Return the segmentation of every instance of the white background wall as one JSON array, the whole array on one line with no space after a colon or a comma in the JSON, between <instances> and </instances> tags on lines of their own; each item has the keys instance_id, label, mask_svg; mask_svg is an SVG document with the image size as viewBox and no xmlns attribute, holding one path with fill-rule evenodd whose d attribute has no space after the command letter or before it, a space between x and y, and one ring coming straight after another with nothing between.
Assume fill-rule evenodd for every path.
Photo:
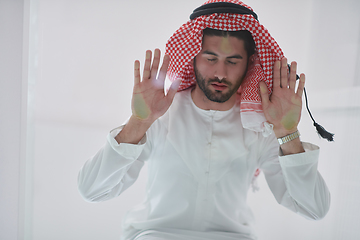
<instances>
[{"instance_id":1,"label":"white background wall","mask_svg":"<svg viewBox=\"0 0 360 240\"><path fill-rule=\"evenodd\" d=\"M1 70L0 74L1 92L1 131L8 133L0 135L1 143L1 186L0 199L12 208L2 207L0 211L1 225L0 239L16 239L16 225L27 239L41 240L74 239L119 239L121 219L127 210L142 200L147 170L145 168L135 185L118 198L106 202L94 204L84 202L77 191L77 173L86 160L103 145L108 131L124 122L130 114L130 105L133 77L133 60L138 59L143 61L145 50L158 47L163 50L167 40L177 28L187 20L191 12L206 0L161 0L147 1L103 0L26 0L17 10L22 20L0 9L0 40L0 48ZM299 71L306 73L310 107L316 120L329 130L336 133L334 143L319 139L305 110L300 127L302 140L313 142L321 147L319 169L326 181L332 194L332 206L326 218L318 222L303 219L278 205L269 191L263 177L259 178L260 192L250 194L249 201L256 215L260 239L311 239L348 240L359 239L360 209L357 203L360 196L360 161L355 152L360 145L357 141L360 131L360 75L356 70L360 70L360 2L356 0L344 0L340 3L333 0L286 0L247 0L247 4L253 7L261 23L265 25L278 42L289 59L298 61ZM5 20L18 23L19 34L9 35L8 28L2 27ZM25 49L17 52L4 51L16 41ZM25 104L25 118L28 128L24 127L20 113L24 113L24 99L23 87L27 90ZM0 7L14 7L17 1L0 0ZM10 149L9 138L20 139L16 149ZM16 203L3 196L14 195L13 199L27 200ZM15 52L18 63L6 61ZM7 94L10 88L19 90L16 96ZM24 77L13 75L19 67ZM10 129L9 122L16 119L17 123ZM12 22L5 26L16 26ZM4 226L15 226L13 230ZM14 138L11 132L20 137ZM8 72L14 73L9 78ZM15 68L11 72L9 66Z\"/></svg>"}]
</instances>

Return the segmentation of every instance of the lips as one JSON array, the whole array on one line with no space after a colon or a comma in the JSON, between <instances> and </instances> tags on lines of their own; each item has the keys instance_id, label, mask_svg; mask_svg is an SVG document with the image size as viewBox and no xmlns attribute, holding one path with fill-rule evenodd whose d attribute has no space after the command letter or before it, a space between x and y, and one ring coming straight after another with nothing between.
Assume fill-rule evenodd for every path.
<instances>
[{"instance_id":1,"label":"lips","mask_svg":"<svg viewBox=\"0 0 360 240\"><path fill-rule=\"evenodd\" d=\"M225 84L216 82L212 82L214 83L211 83L211 87L212 85L214 89L220 91L221 91L225 90L228 86Z\"/></svg>"}]
</instances>

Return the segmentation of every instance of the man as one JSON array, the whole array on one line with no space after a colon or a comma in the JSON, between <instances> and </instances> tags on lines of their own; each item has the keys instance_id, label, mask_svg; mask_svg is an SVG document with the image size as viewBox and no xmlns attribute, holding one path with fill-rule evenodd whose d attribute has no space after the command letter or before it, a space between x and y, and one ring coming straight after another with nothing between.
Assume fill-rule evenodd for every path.
<instances>
[{"instance_id":1,"label":"man","mask_svg":"<svg viewBox=\"0 0 360 240\"><path fill-rule=\"evenodd\" d=\"M257 239L253 229L254 219L246 201L247 192L259 168L263 171L272 193L280 204L307 218L318 219L324 217L329 208L330 197L326 185L317 170L318 148L312 144L301 143L297 128L300 117L305 76L301 73L299 85L296 89L296 62L291 63L290 71L281 50L268 34L264 41L256 35L262 26L257 23L252 10L241 2L228 0L225 4L218 1L209 1L192 14L193 19L179 29L170 39L167 45L167 53L160 68L160 52L157 48L152 59L152 52L147 50L142 77L138 60L134 65L134 86L132 102L132 114L127 123L109 133L106 145L84 165L79 174L79 191L87 201L103 201L117 196L134 183L145 161L148 163L148 180L146 198L141 205L130 211L125 218L123 228L123 239ZM166 73L173 82L167 94L163 93ZM230 31L221 27L224 21L235 28L250 28ZM243 23L245 19L251 19L251 24ZM255 100L261 97L261 104ZM272 90L270 97L267 90Z\"/></svg>"}]
</instances>

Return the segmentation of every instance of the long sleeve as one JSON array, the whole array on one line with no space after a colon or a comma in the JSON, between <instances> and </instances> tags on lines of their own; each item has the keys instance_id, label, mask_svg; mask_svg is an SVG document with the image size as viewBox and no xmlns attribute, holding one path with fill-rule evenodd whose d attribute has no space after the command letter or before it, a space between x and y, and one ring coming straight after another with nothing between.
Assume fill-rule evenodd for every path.
<instances>
[{"instance_id":1,"label":"long sleeve","mask_svg":"<svg viewBox=\"0 0 360 240\"><path fill-rule=\"evenodd\" d=\"M115 197L119 195L130 186L134 183L137 178L146 158L151 150L151 147L147 140L146 134L143 138L137 145L124 143L118 144L114 138L121 130L121 127L112 131L108 134L106 143L97 153L97 154L87 161L81 169L78 175L78 188L81 195L85 200L92 202L104 201Z\"/></svg>"},{"instance_id":2,"label":"long sleeve","mask_svg":"<svg viewBox=\"0 0 360 240\"><path fill-rule=\"evenodd\" d=\"M329 210L330 204L330 193L322 177L317 169L318 164L319 150L317 146L307 143L302 143L306 152L284 156L279 156L278 145L274 144L272 146L272 155L264 162L262 167L268 184L277 201L282 205L291 210L305 217L305 218L317 220L323 218Z\"/></svg>"}]
</instances>

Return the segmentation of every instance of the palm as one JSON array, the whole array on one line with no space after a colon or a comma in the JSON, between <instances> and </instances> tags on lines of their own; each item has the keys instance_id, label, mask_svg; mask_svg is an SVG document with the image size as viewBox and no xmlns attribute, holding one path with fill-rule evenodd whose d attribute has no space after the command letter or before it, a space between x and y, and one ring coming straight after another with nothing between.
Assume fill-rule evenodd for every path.
<instances>
[{"instance_id":1,"label":"palm","mask_svg":"<svg viewBox=\"0 0 360 240\"><path fill-rule=\"evenodd\" d=\"M274 66L274 84L273 91L270 97L267 94L266 88L262 82L260 86L261 90L262 103L264 114L268 122L274 125L274 131L277 131L279 135L286 135L297 130L297 126L300 120L302 104L302 99L301 99L305 81L305 77L302 73L297 91L295 93L296 73L296 63L292 63L290 74L288 74L287 60L283 59L281 62L281 66L279 66L280 62L276 62Z\"/></svg>"},{"instance_id":2,"label":"palm","mask_svg":"<svg viewBox=\"0 0 360 240\"><path fill-rule=\"evenodd\" d=\"M132 103L132 109L134 114L142 119L146 119L151 115L156 118L164 114L170 105L170 102L166 98L163 87L158 87L157 84L150 80L151 81L142 82L135 85L134 88ZM156 81L158 80L153 80Z\"/></svg>"},{"instance_id":3,"label":"palm","mask_svg":"<svg viewBox=\"0 0 360 240\"><path fill-rule=\"evenodd\" d=\"M140 81L140 65L139 60L135 62L134 76L135 82L134 86L132 102L132 109L133 115L140 119L145 120L153 121L164 114L172 103L172 100L176 92L179 82L175 82L170 89L167 95L165 95L164 88L165 77L169 63L169 57L165 56L160 70L158 74L158 68L160 60L160 50L156 49L154 54L154 58L152 66L150 68L151 62L151 51L146 51L146 57L143 74L142 81Z\"/></svg>"}]
</instances>

